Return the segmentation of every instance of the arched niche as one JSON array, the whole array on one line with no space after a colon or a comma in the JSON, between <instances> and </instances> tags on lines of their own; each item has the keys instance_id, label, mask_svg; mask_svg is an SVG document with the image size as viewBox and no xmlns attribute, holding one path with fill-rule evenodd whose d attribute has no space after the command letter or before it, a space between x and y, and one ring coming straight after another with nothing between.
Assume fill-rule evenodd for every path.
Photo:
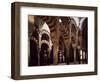
<instances>
[{"instance_id":1,"label":"arched niche","mask_svg":"<svg viewBox=\"0 0 100 82\"><path fill-rule=\"evenodd\" d=\"M50 60L48 59L50 59L49 56L49 51L48 51L49 49L49 45L46 43L42 43L41 45L40 58L40 65L48 65Z\"/></svg>"},{"instance_id":2,"label":"arched niche","mask_svg":"<svg viewBox=\"0 0 100 82\"><path fill-rule=\"evenodd\" d=\"M85 18L82 24L82 29L81 27L82 35L82 46L85 51L87 51L88 41L88 22L87 24L88 20L89 19Z\"/></svg>"}]
</instances>

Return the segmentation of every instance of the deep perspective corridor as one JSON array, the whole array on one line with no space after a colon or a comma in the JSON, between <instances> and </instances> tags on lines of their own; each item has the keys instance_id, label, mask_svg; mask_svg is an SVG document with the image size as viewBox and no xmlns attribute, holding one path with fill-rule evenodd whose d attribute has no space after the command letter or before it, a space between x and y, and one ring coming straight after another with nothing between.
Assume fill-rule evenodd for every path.
<instances>
[{"instance_id":1,"label":"deep perspective corridor","mask_svg":"<svg viewBox=\"0 0 100 82\"><path fill-rule=\"evenodd\" d=\"M28 52L29 60L28 65L31 66L36 66L53 65L62 65L79 64L87 64L88 62L88 38L88 22L87 24L88 19L85 17L70 17L46 16L37 16L29 15L28 18L28 40L29 54Z\"/></svg>"}]
</instances>

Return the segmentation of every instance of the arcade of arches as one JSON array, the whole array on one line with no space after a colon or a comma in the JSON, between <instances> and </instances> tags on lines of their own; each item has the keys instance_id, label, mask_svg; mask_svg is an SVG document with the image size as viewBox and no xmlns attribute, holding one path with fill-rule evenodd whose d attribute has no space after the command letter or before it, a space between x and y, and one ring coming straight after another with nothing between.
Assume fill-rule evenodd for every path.
<instances>
[{"instance_id":1,"label":"arcade of arches","mask_svg":"<svg viewBox=\"0 0 100 82\"><path fill-rule=\"evenodd\" d=\"M88 19L85 17L65 17L47 16L37 16L29 15L28 18L28 52L28 59L29 57L28 65L31 66L36 66L53 65L63 65L80 64L87 64L88 62Z\"/></svg>"}]
</instances>

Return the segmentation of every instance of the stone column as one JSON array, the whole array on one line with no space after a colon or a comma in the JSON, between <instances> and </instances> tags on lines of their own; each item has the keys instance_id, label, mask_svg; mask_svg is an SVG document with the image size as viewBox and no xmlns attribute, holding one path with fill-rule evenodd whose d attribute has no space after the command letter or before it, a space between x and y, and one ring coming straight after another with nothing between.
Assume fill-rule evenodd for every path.
<instances>
[{"instance_id":1,"label":"stone column","mask_svg":"<svg viewBox=\"0 0 100 82\"><path fill-rule=\"evenodd\" d=\"M40 65L40 57L41 45L41 34L38 34L39 38L38 49L38 65Z\"/></svg>"},{"instance_id":2,"label":"stone column","mask_svg":"<svg viewBox=\"0 0 100 82\"><path fill-rule=\"evenodd\" d=\"M74 46L74 63L76 63L76 46Z\"/></svg>"},{"instance_id":3,"label":"stone column","mask_svg":"<svg viewBox=\"0 0 100 82\"><path fill-rule=\"evenodd\" d=\"M71 43L71 22L69 25L69 43Z\"/></svg>"},{"instance_id":4,"label":"stone column","mask_svg":"<svg viewBox=\"0 0 100 82\"><path fill-rule=\"evenodd\" d=\"M82 50L80 50L80 64L82 64L82 54L83 54Z\"/></svg>"},{"instance_id":5,"label":"stone column","mask_svg":"<svg viewBox=\"0 0 100 82\"><path fill-rule=\"evenodd\" d=\"M66 56L66 63L69 64L69 58L70 54L69 53L69 48L67 44L66 49L66 53L67 51Z\"/></svg>"},{"instance_id":6,"label":"stone column","mask_svg":"<svg viewBox=\"0 0 100 82\"><path fill-rule=\"evenodd\" d=\"M53 64L57 64L58 62L58 52L59 48L58 41L55 41L53 44Z\"/></svg>"},{"instance_id":7,"label":"stone column","mask_svg":"<svg viewBox=\"0 0 100 82\"><path fill-rule=\"evenodd\" d=\"M75 38L74 51L74 63L77 63L77 58L76 49L78 45L78 26L76 29Z\"/></svg>"}]
</instances>

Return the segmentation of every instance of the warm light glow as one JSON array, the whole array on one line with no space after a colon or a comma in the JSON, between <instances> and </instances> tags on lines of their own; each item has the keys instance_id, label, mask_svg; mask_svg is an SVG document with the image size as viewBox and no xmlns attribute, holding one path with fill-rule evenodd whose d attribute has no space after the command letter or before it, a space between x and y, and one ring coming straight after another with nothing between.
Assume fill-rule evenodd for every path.
<instances>
[{"instance_id":1,"label":"warm light glow","mask_svg":"<svg viewBox=\"0 0 100 82\"><path fill-rule=\"evenodd\" d=\"M28 17L29 22L33 24L34 24L34 16L30 15Z\"/></svg>"},{"instance_id":2,"label":"warm light glow","mask_svg":"<svg viewBox=\"0 0 100 82\"><path fill-rule=\"evenodd\" d=\"M62 22L61 18L60 20L59 18L59 22Z\"/></svg>"}]
</instances>

